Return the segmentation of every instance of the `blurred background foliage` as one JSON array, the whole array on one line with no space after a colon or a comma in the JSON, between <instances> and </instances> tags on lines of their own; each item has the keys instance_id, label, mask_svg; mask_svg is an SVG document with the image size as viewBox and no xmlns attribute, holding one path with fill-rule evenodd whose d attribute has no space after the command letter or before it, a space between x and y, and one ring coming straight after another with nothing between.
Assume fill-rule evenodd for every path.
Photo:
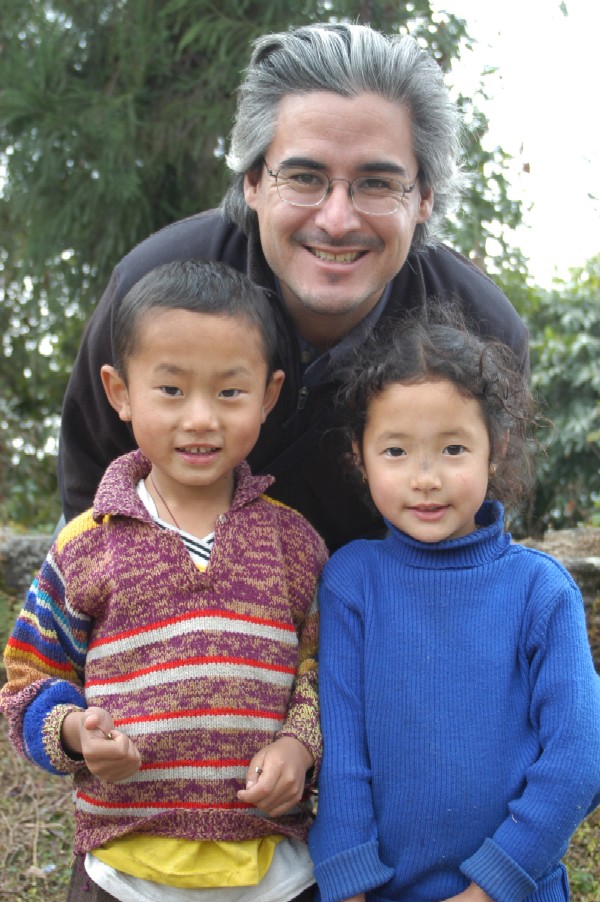
<instances>
[{"instance_id":1,"label":"blurred background foliage","mask_svg":"<svg viewBox=\"0 0 600 902\"><path fill-rule=\"evenodd\" d=\"M55 473L58 425L64 389L85 325L119 258L147 235L171 221L218 204L229 180L223 157L234 110L236 89L255 36L305 22L345 19L367 22L386 32L408 31L432 51L446 73L470 43L467 23L451 15L434 13L426 0L400 4L376 0L128 0L3 0L0 19L0 474L0 522L32 528L54 525L59 512ZM532 379L555 425L546 456L540 460L540 481L535 505L517 527L528 533L590 521L600 500L598 399L600 395L600 257L549 292L530 284L526 260L511 237L523 211L511 193L507 156L500 147L483 149L487 123L474 98L459 97L468 127L465 134L467 187L461 207L448 223L447 240L490 274L506 292L530 327L532 342Z\"/></svg>"}]
</instances>

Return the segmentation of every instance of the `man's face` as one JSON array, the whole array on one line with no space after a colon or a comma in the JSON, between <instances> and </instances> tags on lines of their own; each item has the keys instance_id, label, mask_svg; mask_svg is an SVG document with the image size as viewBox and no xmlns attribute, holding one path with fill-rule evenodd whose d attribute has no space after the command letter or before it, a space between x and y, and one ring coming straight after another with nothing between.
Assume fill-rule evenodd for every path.
<instances>
[{"instance_id":1,"label":"man's face","mask_svg":"<svg viewBox=\"0 0 600 902\"><path fill-rule=\"evenodd\" d=\"M345 181L334 182L330 195L317 207L298 207L285 203L278 195L275 181L263 166L259 174L247 173L244 184L246 203L257 213L262 246L268 264L281 283L284 302L300 333L319 347L334 342L360 321L376 304L385 287L406 261L416 225L430 218L433 204L432 192L423 193L418 182L394 214L374 216L360 213L354 206ZM280 102L276 134L264 158L273 173L291 162L324 172L330 177L351 180L364 175L398 178L409 188L418 176L418 164L412 149L411 119L407 109L370 92L349 99L330 92L314 92L302 95L288 95Z\"/></svg>"}]
</instances>

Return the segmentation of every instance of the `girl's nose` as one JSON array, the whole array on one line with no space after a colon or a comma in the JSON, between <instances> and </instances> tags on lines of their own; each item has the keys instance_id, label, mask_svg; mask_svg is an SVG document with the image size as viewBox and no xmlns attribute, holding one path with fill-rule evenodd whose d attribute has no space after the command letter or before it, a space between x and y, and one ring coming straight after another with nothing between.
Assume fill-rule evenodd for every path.
<instances>
[{"instance_id":1,"label":"girl's nose","mask_svg":"<svg viewBox=\"0 0 600 902\"><path fill-rule=\"evenodd\" d=\"M429 491L434 490L440 487L440 479L437 469L429 458L422 458L416 464L413 474L413 485L415 489L422 491Z\"/></svg>"}]
</instances>

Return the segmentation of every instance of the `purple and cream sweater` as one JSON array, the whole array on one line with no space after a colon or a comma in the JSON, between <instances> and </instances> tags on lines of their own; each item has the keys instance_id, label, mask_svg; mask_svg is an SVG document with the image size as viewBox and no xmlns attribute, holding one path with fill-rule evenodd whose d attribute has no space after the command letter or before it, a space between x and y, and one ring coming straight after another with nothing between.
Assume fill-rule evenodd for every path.
<instances>
[{"instance_id":1,"label":"purple and cream sweater","mask_svg":"<svg viewBox=\"0 0 600 902\"><path fill-rule=\"evenodd\" d=\"M157 527L135 492L136 484L148 474L151 465L138 450L113 462L98 489L93 509L72 520L60 533L29 592L4 654L9 681L1 692L0 705L9 722L11 740L19 753L52 773L75 775L76 851L88 851L129 832L199 840L236 841L279 833L304 839L311 819L307 802L281 817L269 818L237 799L237 790L244 787L246 768L255 752L281 734L296 737L313 753L317 771L322 754L318 712L316 660L318 620L315 598L318 577L327 555L323 541L301 515L262 494L272 477L253 477L245 462L236 469L236 488L230 510L218 519L210 562L204 573L194 565L178 534ZM67 712L97 705L111 712L117 728L129 734L141 752L142 768L125 782L107 783L90 774L84 762L67 756L60 742L60 727Z\"/></svg>"}]
</instances>

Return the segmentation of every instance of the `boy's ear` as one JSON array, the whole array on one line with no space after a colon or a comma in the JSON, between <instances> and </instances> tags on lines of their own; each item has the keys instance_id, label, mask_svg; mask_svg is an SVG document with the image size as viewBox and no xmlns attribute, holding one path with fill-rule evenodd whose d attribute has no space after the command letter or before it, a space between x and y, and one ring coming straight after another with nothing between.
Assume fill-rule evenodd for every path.
<instances>
[{"instance_id":1,"label":"boy's ear","mask_svg":"<svg viewBox=\"0 0 600 902\"><path fill-rule=\"evenodd\" d=\"M264 423L268 415L272 410L276 404L284 381L285 375L283 370L276 370L273 373L266 388L263 402L261 423Z\"/></svg>"},{"instance_id":2,"label":"boy's ear","mask_svg":"<svg viewBox=\"0 0 600 902\"><path fill-rule=\"evenodd\" d=\"M100 373L103 386L108 400L110 404L118 414L120 419L125 422L131 421L131 412L127 387L123 379L115 368L110 365L102 365Z\"/></svg>"}]
</instances>

